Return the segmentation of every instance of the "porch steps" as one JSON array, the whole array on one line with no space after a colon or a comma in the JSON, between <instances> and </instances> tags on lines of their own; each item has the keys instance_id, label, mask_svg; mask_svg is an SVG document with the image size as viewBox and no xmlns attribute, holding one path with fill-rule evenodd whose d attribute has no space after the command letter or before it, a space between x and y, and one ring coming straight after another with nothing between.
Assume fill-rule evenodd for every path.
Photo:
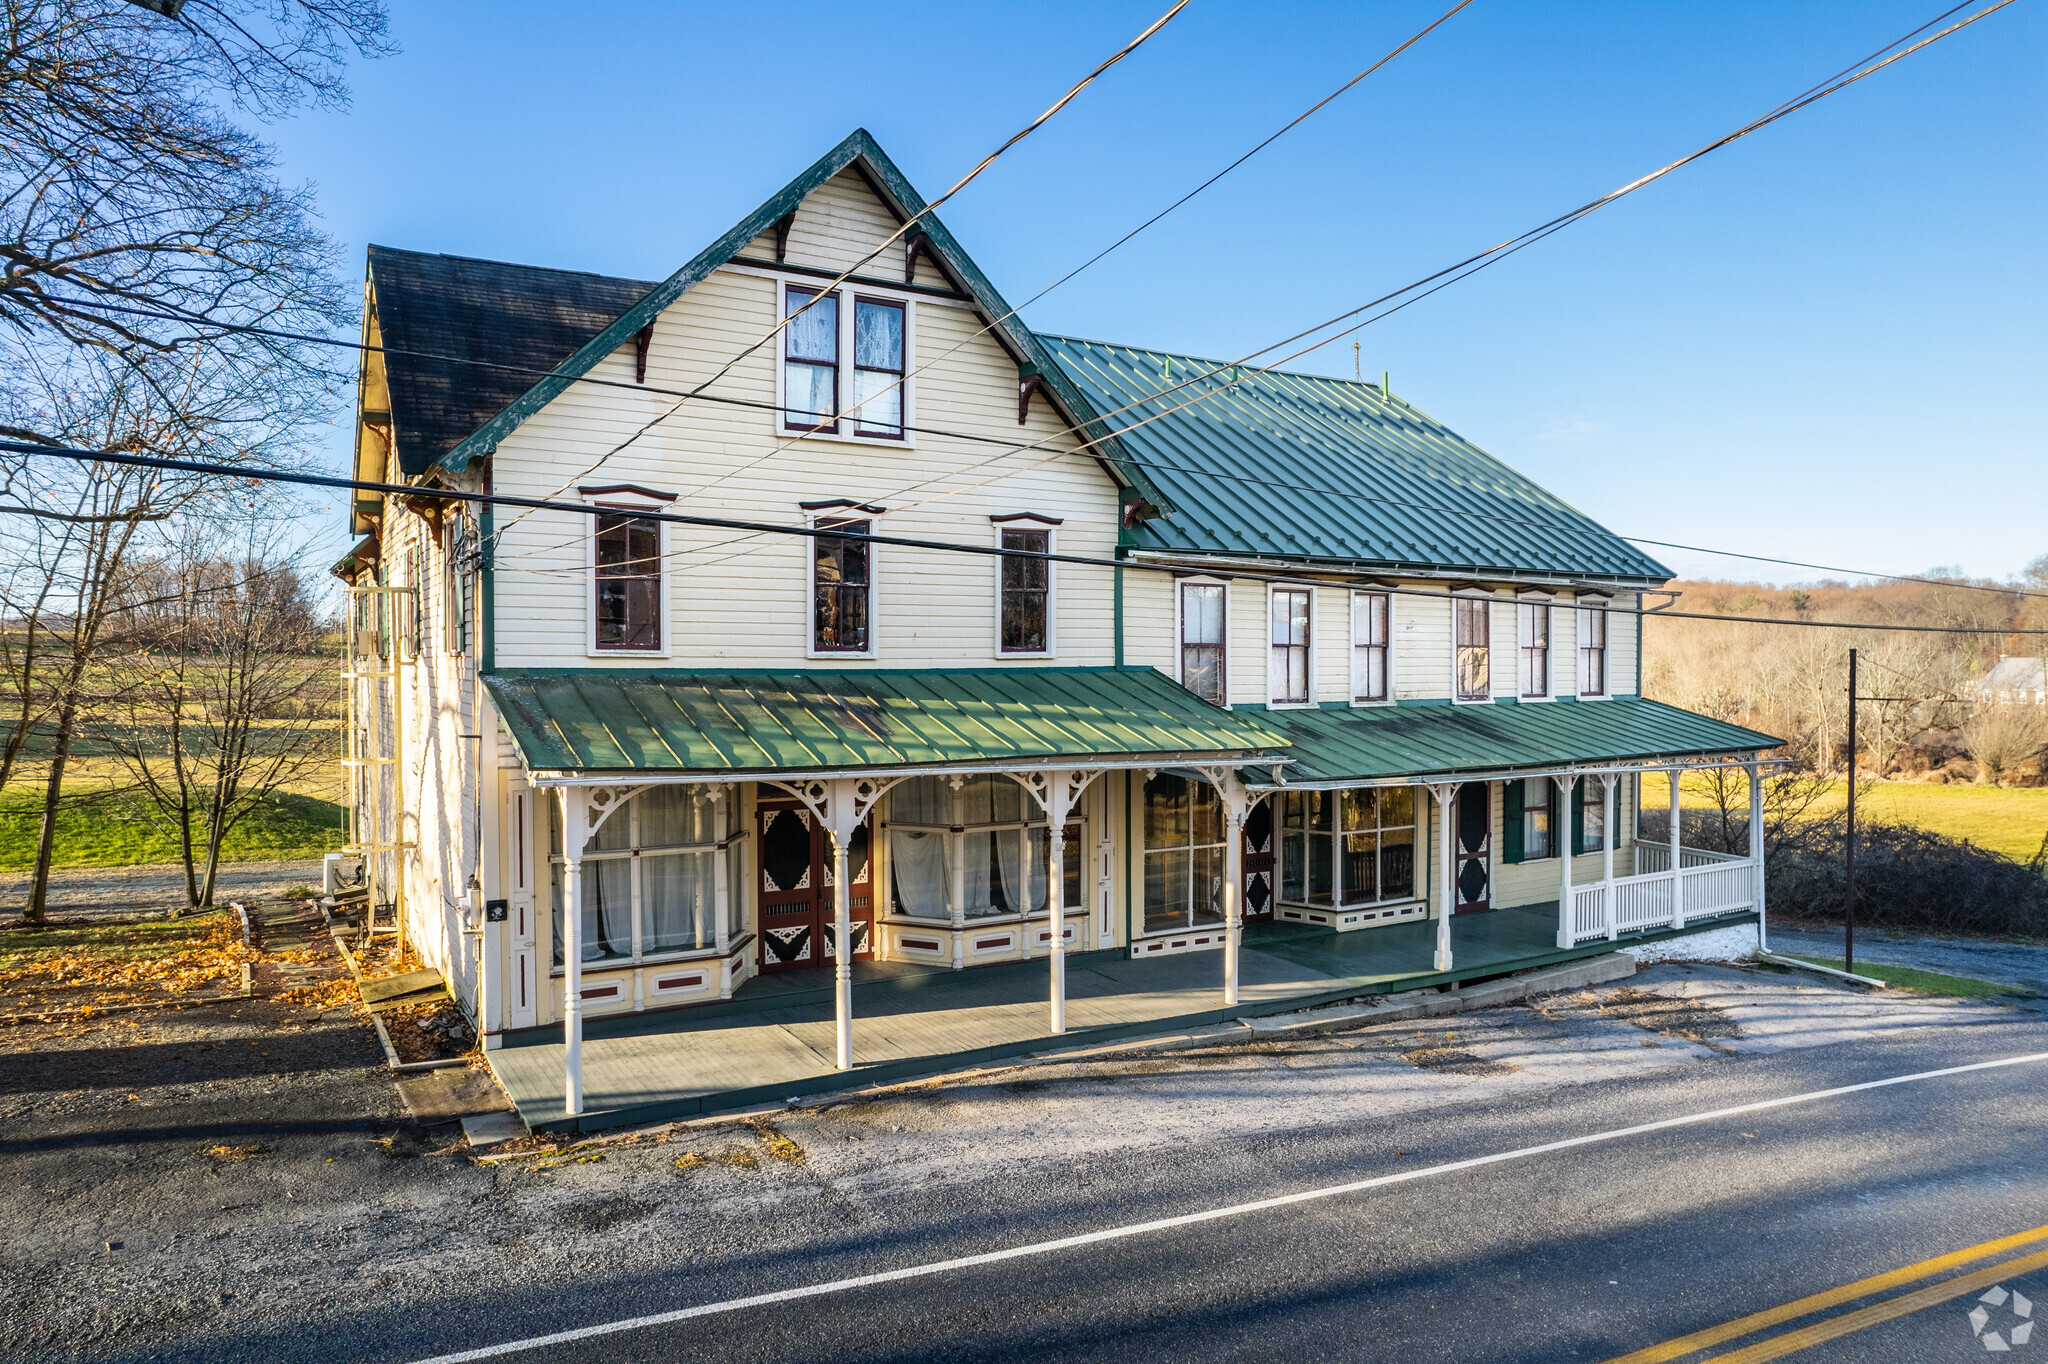
<instances>
[{"instance_id":1,"label":"porch steps","mask_svg":"<svg viewBox=\"0 0 2048 1364\"><path fill-rule=\"evenodd\" d=\"M1629 952L1615 952L1446 990L1424 988L1391 995L1374 1004L1305 1010L1245 1019L1253 1034L1266 1038L1320 1035L1384 1023L1445 1016L1480 1009L1500 1007L1534 996L1626 978L1637 972L1637 961Z\"/></svg>"}]
</instances>

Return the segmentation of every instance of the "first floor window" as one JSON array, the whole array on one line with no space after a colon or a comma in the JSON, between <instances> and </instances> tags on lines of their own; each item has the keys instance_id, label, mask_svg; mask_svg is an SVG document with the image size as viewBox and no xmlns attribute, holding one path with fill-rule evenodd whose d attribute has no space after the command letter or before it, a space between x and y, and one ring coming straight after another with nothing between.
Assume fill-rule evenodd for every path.
<instances>
[{"instance_id":1,"label":"first floor window","mask_svg":"<svg viewBox=\"0 0 2048 1364\"><path fill-rule=\"evenodd\" d=\"M1547 603L1521 602L1517 607L1520 672L1520 695L1525 698L1540 698L1549 696L1549 641L1551 608Z\"/></svg>"},{"instance_id":2,"label":"first floor window","mask_svg":"<svg viewBox=\"0 0 2048 1364\"><path fill-rule=\"evenodd\" d=\"M784 426L794 431L837 432L838 428L839 313L837 295L821 295L819 291L789 287L785 295Z\"/></svg>"},{"instance_id":3,"label":"first floor window","mask_svg":"<svg viewBox=\"0 0 2048 1364\"><path fill-rule=\"evenodd\" d=\"M1458 700L1486 700L1490 695L1490 602L1483 598L1458 597L1453 600L1455 639L1455 669Z\"/></svg>"},{"instance_id":4,"label":"first floor window","mask_svg":"<svg viewBox=\"0 0 2048 1364\"><path fill-rule=\"evenodd\" d=\"M1043 529L1004 529L1000 533L1002 550L1021 552L1001 557L1000 651L1006 653L1044 653L1049 651L1050 560L1039 556L1050 553L1051 532Z\"/></svg>"},{"instance_id":5,"label":"first floor window","mask_svg":"<svg viewBox=\"0 0 2048 1364\"><path fill-rule=\"evenodd\" d=\"M892 910L899 916L946 921L952 917L953 876L956 859L961 870L962 917L972 919L1046 912L1051 845L1043 813L1010 777L985 775L966 779L957 793L940 777L907 780L890 794L888 822ZM1081 820L1071 820L1063 832L1065 906L1084 907Z\"/></svg>"},{"instance_id":6,"label":"first floor window","mask_svg":"<svg viewBox=\"0 0 2048 1364\"><path fill-rule=\"evenodd\" d=\"M1357 592L1352 595L1353 667L1353 700L1363 702L1385 701L1389 695L1389 634L1390 594L1374 592Z\"/></svg>"},{"instance_id":7,"label":"first floor window","mask_svg":"<svg viewBox=\"0 0 2048 1364\"><path fill-rule=\"evenodd\" d=\"M1577 851L1581 853L1602 852L1606 845L1605 784L1596 778L1582 777L1577 781L1579 831Z\"/></svg>"},{"instance_id":8,"label":"first floor window","mask_svg":"<svg viewBox=\"0 0 2048 1364\"><path fill-rule=\"evenodd\" d=\"M813 590L812 647L815 652L867 652L872 648L870 545L864 540L821 534L813 538ZM864 536L871 533L871 522L863 519L820 522L820 530L836 530Z\"/></svg>"},{"instance_id":9,"label":"first floor window","mask_svg":"<svg viewBox=\"0 0 2048 1364\"><path fill-rule=\"evenodd\" d=\"M1185 688L1217 705L1226 705L1225 663L1225 587L1220 583L1183 583L1180 588L1181 679Z\"/></svg>"},{"instance_id":10,"label":"first floor window","mask_svg":"<svg viewBox=\"0 0 2048 1364\"><path fill-rule=\"evenodd\" d=\"M1311 593L1306 589L1275 589L1271 595L1271 623L1270 700L1273 704L1306 704L1310 698L1309 664L1311 633L1310 609Z\"/></svg>"},{"instance_id":11,"label":"first floor window","mask_svg":"<svg viewBox=\"0 0 2048 1364\"><path fill-rule=\"evenodd\" d=\"M1604 696L1607 691L1607 663L1608 613L1605 603L1593 606L1580 606L1577 616L1580 694L1590 696Z\"/></svg>"},{"instance_id":12,"label":"first floor window","mask_svg":"<svg viewBox=\"0 0 2048 1364\"><path fill-rule=\"evenodd\" d=\"M595 554L595 646L603 650L657 651L662 647L660 522L628 511L604 511L596 517Z\"/></svg>"},{"instance_id":13,"label":"first floor window","mask_svg":"<svg viewBox=\"0 0 2048 1364\"><path fill-rule=\"evenodd\" d=\"M1557 855L1555 785L1549 777L1531 777L1506 783L1504 794L1504 860L1511 863L1544 859Z\"/></svg>"},{"instance_id":14,"label":"first floor window","mask_svg":"<svg viewBox=\"0 0 2048 1364\"><path fill-rule=\"evenodd\" d=\"M581 959L585 964L641 958L716 947L715 867L723 805L679 786L658 786L645 791L609 817L591 838L581 858ZM552 805L553 964L559 968L564 962L564 881L559 810Z\"/></svg>"},{"instance_id":15,"label":"first floor window","mask_svg":"<svg viewBox=\"0 0 2048 1364\"><path fill-rule=\"evenodd\" d=\"M1416 803L1412 786L1325 791L1282 792L1270 798L1277 803L1281 833L1281 900L1315 906L1354 906L1412 898L1415 894Z\"/></svg>"},{"instance_id":16,"label":"first floor window","mask_svg":"<svg viewBox=\"0 0 2048 1364\"><path fill-rule=\"evenodd\" d=\"M1144 784L1144 931L1147 935L1221 923L1224 870L1224 823L1221 802L1214 786L1163 772Z\"/></svg>"}]
</instances>

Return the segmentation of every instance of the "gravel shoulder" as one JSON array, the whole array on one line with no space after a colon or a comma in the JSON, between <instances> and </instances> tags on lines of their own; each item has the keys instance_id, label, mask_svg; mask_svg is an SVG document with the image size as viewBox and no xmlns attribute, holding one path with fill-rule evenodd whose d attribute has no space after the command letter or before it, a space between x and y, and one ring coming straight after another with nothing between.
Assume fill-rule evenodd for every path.
<instances>
[{"instance_id":1,"label":"gravel shoulder","mask_svg":"<svg viewBox=\"0 0 2048 1364\"><path fill-rule=\"evenodd\" d=\"M47 909L51 918L85 918L134 913L159 913L185 905L184 870L179 864L100 868L60 868L53 871ZM279 899L289 888L299 885L319 886L322 866L320 859L222 863L218 873L215 902ZM18 914L24 905L31 876L26 872L0 872L0 914Z\"/></svg>"},{"instance_id":2,"label":"gravel shoulder","mask_svg":"<svg viewBox=\"0 0 2048 1364\"><path fill-rule=\"evenodd\" d=\"M87 1027L8 1029L0 1062L0 1270L16 1288L0 1327L0 1356L10 1360L313 1357L321 1340L371 1306L387 1321L430 1312L457 1287L469 1303L517 1302L541 1285L648 1281L684 1266L805 1261L853 1238L995 1235L1018 1202L1160 1197L1160 1174L1214 1150L1295 1152L1313 1135L1452 1110L1508 1109L1570 1087L1720 1066L1791 1049L2038 1019L2009 1005L1879 997L1735 970L1665 965L1616 987L1548 997L1521 1007L1301 1040L1228 1042L1195 1050L1040 1064L744 1120L668 1126L559 1153L495 1163L473 1161L453 1126L425 1130L406 1117L367 1022L356 1012L315 1015L259 999Z\"/></svg>"}]
</instances>

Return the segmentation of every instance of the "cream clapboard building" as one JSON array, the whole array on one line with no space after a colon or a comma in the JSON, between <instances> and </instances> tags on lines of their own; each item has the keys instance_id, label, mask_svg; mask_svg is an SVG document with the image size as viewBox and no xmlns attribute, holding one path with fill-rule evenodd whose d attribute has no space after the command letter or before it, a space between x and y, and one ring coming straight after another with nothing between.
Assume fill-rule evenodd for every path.
<instances>
[{"instance_id":1,"label":"cream clapboard building","mask_svg":"<svg viewBox=\"0 0 2048 1364\"><path fill-rule=\"evenodd\" d=\"M358 828L383 926L400 925L494 1045L550 1028L564 1040L566 1114L580 1113L582 1021L745 999L776 976L836 969L838 1065L855 1064L847 1020L854 977L1044 961L1050 1028L1062 1029L1066 954L1210 955L1222 1004L1235 1008L1242 935L1323 935L1375 979L1453 980L1703 927L1755 936L1763 905L1757 863L1634 838L1640 771L1754 762L1776 740L1639 698L1638 615L1667 570L1406 403L1374 386L1031 333L867 134L858 131L664 282L637 281L372 247L368 262L356 477L407 491L357 495L354 551L336 569L353 591L351 747Z\"/></svg>"}]
</instances>

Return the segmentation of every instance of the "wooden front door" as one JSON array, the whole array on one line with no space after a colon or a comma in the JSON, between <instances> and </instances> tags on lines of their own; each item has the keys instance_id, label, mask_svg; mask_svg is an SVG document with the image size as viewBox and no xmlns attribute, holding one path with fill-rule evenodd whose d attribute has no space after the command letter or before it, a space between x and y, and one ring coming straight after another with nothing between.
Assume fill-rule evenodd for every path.
<instances>
[{"instance_id":1,"label":"wooden front door","mask_svg":"<svg viewBox=\"0 0 2048 1364\"><path fill-rule=\"evenodd\" d=\"M763 973L827 966L834 962L832 862L828 837L809 810L796 802L763 802L758 809L758 887L761 930L760 963ZM862 823L848 851L849 901L855 961L873 959L873 912L869 824Z\"/></svg>"},{"instance_id":2,"label":"wooden front door","mask_svg":"<svg viewBox=\"0 0 2048 1364\"><path fill-rule=\"evenodd\" d=\"M1243 828L1242 866L1243 874L1241 914L1244 919L1271 919L1274 907L1273 875L1275 863L1274 798L1270 797L1254 804L1248 813Z\"/></svg>"},{"instance_id":3,"label":"wooden front door","mask_svg":"<svg viewBox=\"0 0 2048 1364\"><path fill-rule=\"evenodd\" d=\"M1489 783L1475 782L1460 786L1456 803L1455 844L1456 913L1482 912L1491 908L1490 848L1491 816Z\"/></svg>"}]
</instances>

